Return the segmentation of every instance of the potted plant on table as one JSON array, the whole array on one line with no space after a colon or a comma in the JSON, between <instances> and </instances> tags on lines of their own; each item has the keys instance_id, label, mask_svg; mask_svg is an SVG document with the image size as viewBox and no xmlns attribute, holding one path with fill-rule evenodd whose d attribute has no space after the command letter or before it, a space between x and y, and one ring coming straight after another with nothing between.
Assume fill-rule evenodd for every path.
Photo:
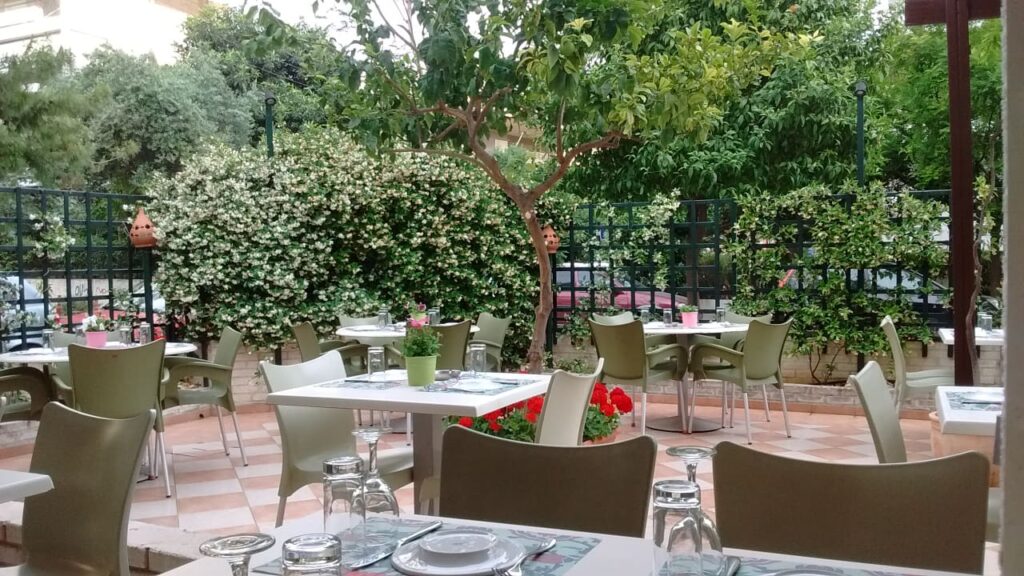
<instances>
[{"instance_id":1,"label":"potted plant on table","mask_svg":"<svg viewBox=\"0 0 1024 576\"><path fill-rule=\"evenodd\" d=\"M111 327L111 320L93 315L84 319L82 326L85 332L86 342L87 346L95 348L105 348L107 340L107 333Z\"/></svg>"},{"instance_id":2,"label":"potted plant on table","mask_svg":"<svg viewBox=\"0 0 1024 576\"><path fill-rule=\"evenodd\" d=\"M438 334L423 322L415 322L411 318L407 324L406 335L400 348L405 361L408 383L412 386L423 386L433 384L440 345Z\"/></svg>"},{"instance_id":3,"label":"potted plant on table","mask_svg":"<svg viewBox=\"0 0 1024 576\"><path fill-rule=\"evenodd\" d=\"M699 320L698 307L693 305L679 305L681 320L683 327L692 328L698 326Z\"/></svg>"}]
</instances>

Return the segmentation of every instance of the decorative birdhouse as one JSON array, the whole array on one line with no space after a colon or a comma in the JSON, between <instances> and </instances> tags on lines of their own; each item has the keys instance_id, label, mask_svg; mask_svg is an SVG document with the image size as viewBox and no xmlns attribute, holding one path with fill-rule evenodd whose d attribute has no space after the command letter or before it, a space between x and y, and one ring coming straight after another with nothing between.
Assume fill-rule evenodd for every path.
<instances>
[{"instance_id":1,"label":"decorative birdhouse","mask_svg":"<svg viewBox=\"0 0 1024 576\"><path fill-rule=\"evenodd\" d=\"M549 254L553 254L556 253L560 245L560 238L551 225L547 225L542 229L543 238Z\"/></svg>"},{"instance_id":2,"label":"decorative birdhouse","mask_svg":"<svg viewBox=\"0 0 1024 576\"><path fill-rule=\"evenodd\" d=\"M151 248L156 246L155 229L153 224L141 206L132 224L130 232L130 238L132 245L136 248Z\"/></svg>"}]
</instances>

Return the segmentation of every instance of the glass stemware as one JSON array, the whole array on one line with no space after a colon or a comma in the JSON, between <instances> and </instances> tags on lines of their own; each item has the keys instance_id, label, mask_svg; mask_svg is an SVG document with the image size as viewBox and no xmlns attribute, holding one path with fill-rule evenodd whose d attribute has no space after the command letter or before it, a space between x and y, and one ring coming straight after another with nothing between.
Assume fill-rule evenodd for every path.
<instances>
[{"instance_id":1,"label":"glass stemware","mask_svg":"<svg viewBox=\"0 0 1024 576\"><path fill-rule=\"evenodd\" d=\"M268 549L275 544L275 539L270 535L258 533L245 533L215 538L207 541L200 545L199 550L204 556L220 558L227 561L231 569L232 576L248 576L249 572L248 568L251 556Z\"/></svg>"},{"instance_id":2,"label":"glass stemware","mask_svg":"<svg viewBox=\"0 0 1024 576\"><path fill-rule=\"evenodd\" d=\"M337 537L331 534L307 534L294 537L286 541L282 547L282 560L283 576L340 576L343 556L341 542Z\"/></svg>"},{"instance_id":3,"label":"glass stemware","mask_svg":"<svg viewBox=\"0 0 1024 576\"><path fill-rule=\"evenodd\" d=\"M395 526L394 519L401 513L392 488L380 477L377 455L378 442L382 435L390 432L389 428L361 428L352 433L367 443L369 448L368 467L360 487L353 495L351 505L351 513L356 523L355 534L359 551L352 556L346 557L354 560L380 552L395 542Z\"/></svg>"},{"instance_id":4,"label":"glass stemware","mask_svg":"<svg viewBox=\"0 0 1024 576\"><path fill-rule=\"evenodd\" d=\"M700 461L712 458L716 452L713 448L701 446L675 446L667 449L666 452L669 456L680 458L684 461L687 469L687 481L697 483L697 469Z\"/></svg>"}]
</instances>

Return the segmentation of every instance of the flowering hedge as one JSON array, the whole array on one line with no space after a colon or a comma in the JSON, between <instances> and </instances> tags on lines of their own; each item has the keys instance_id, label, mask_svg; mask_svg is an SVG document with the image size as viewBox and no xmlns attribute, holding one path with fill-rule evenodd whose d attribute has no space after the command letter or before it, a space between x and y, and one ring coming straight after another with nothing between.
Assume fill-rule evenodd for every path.
<instances>
[{"instance_id":1,"label":"flowering hedge","mask_svg":"<svg viewBox=\"0 0 1024 576\"><path fill-rule=\"evenodd\" d=\"M373 316L381 305L398 311L411 299L441 308L444 318L473 318L482 311L513 319L505 349L511 358L527 347L536 291L532 270L532 253L513 206L479 172L447 158L414 154L385 158L371 156L338 130L311 128L299 134L285 135L276 142L277 155L269 162L260 151L211 146L192 158L173 179L158 180L149 192L155 199L151 210L160 243L161 266L157 277L169 310L185 315L190 337L212 338L227 324L242 331L248 344L267 347L291 340L290 324L308 319L325 335L337 328L337 315Z\"/></svg>"}]
</instances>

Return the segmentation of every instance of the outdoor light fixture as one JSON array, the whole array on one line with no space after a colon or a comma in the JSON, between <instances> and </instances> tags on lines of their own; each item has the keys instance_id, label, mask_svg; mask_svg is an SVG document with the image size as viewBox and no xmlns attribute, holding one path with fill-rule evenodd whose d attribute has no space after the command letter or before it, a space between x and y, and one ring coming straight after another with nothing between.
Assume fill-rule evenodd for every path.
<instances>
[{"instance_id":1,"label":"outdoor light fixture","mask_svg":"<svg viewBox=\"0 0 1024 576\"><path fill-rule=\"evenodd\" d=\"M867 84L865 80L858 80L854 86L854 94L859 97L863 97L867 91Z\"/></svg>"}]
</instances>

